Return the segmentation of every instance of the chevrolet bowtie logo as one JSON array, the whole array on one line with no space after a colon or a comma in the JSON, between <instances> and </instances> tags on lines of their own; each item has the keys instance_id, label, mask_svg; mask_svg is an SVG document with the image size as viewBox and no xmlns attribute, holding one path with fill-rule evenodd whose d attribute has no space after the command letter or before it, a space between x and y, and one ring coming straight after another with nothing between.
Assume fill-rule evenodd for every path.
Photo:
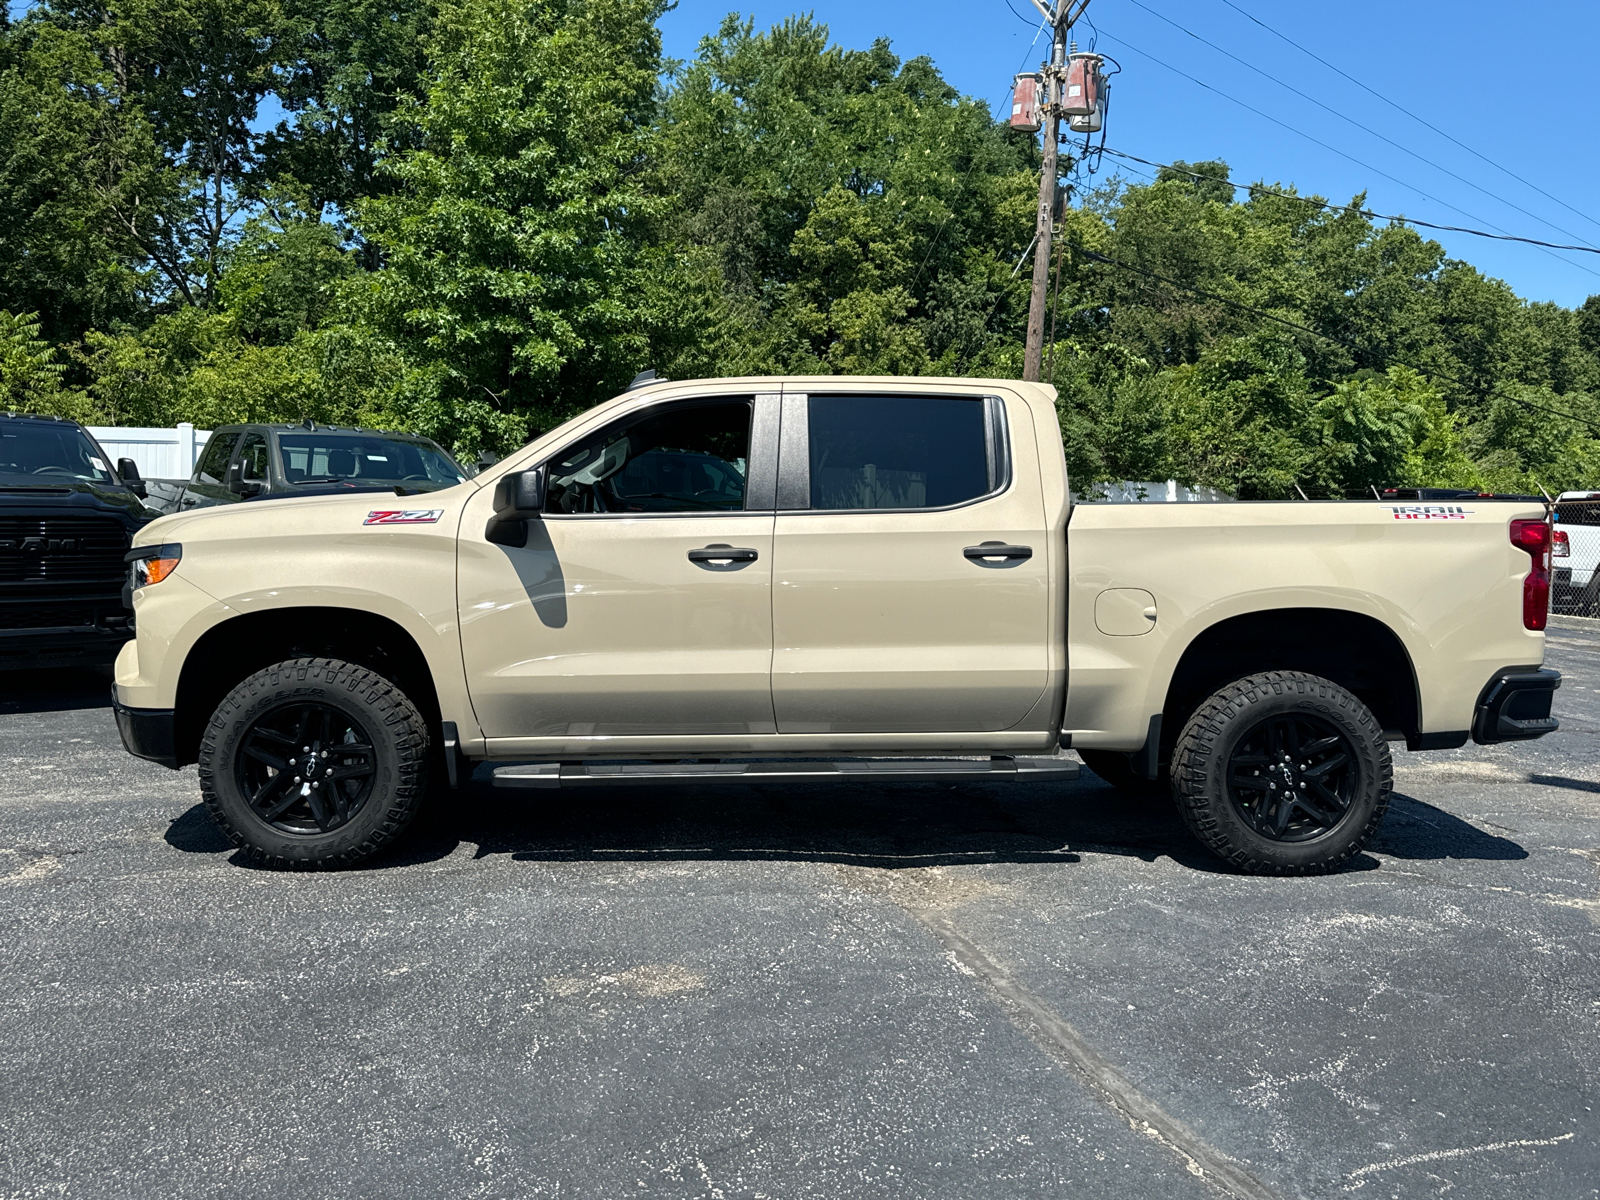
<instances>
[{"instance_id":1,"label":"chevrolet bowtie logo","mask_svg":"<svg viewBox=\"0 0 1600 1200\"><path fill-rule=\"evenodd\" d=\"M65 538L28 537L21 539L0 539L0 551L8 550L39 553L76 551L80 549L82 539Z\"/></svg>"}]
</instances>

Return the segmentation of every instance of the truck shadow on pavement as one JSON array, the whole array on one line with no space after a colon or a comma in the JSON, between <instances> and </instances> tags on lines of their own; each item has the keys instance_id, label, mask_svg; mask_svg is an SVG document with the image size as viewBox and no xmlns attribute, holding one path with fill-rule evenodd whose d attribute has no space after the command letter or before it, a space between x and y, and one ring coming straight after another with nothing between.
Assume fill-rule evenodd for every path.
<instances>
[{"instance_id":1,"label":"truck shadow on pavement","mask_svg":"<svg viewBox=\"0 0 1600 1200\"><path fill-rule=\"evenodd\" d=\"M1151 863L1165 857L1200 873L1229 873L1230 869L1195 842L1168 800L1127 797L1090 776L1073 785L782 785L710 788L617 786L580 795L561 791L506 794L479 783L440 797L395 846L364 865L366 869L393 869L444 859L464 844L476 845L475 859L505 855L518 862L782 861L831 863L891 869L994 863L1073 864L1085 853L1123 855ZM1493 835L1431 805L1397 794L1370 850L1405 860L1522 860L1529 852L1513 841ZM214 854L231 849L201 804L173 820L164 840L184 852ZM1346 870L1370 872L1381 865L1371 854L1360 854Z\"/></svg>"},{"instance_id":2,"label":"truck shadow on pavement","mask_svg":"<svg viewBox=\"0 0 1600 1200\"><path fill-rule=\"evenodd\" d=\"M369 864L380 869L437 860L453 853L464 843L476 845L475 859L503 855L522 862L779 861L825 862L892 869L991 863L1077 863L1084 853L1123 855L1151 863L1165 857L1200 873L1231 871L1193 839L1168 799L1128 797L1089 775L1075 784L995 785L891 784L694 788L620 786L579 795L561 791L508 794L477 782L435 807L393 850ZM1519 860L1529 857L1526 849L1421 801L1396 794L1371 851L1406 860ZM1375 870L1381 865L1371 854L1361 854L1346 870Z\"/></svg>"},{"instance_id":3,"label":"truck shadow on pavement","mask_svg":"<svg viewBox=\"0 0 1600 1200\"><path fill-rule=\"evenodd\" d=\"M113 678L111 666L98 667L79 667L10 671L0 673L0 715L53 712L110 707L110 690Z\"/></svg>"}]
</instances>

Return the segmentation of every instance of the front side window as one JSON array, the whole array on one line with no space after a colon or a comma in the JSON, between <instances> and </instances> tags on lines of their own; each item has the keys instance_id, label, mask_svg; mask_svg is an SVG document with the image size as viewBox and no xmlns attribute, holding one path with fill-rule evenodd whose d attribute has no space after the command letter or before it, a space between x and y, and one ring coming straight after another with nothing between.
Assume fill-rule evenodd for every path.
<instances>
[{"instance_id":1,"label":"front side window","mask_svg":"<svg viewBox=\"0 0 1600 1200\"><path fill-rule=\"evenodd\" d=\"M208 484L221 485L225 482L227 466L233 449L240 436L238 432L215 433L208 442L201 460L199 471L200 481Z\"/></svg>"},{"instance_id":2,"label":"front side window","mask_svg":"<svg viewBox=\"0 0 1600 1200\"><path fill-rule=\"evenodd\" d=\"M113 478L107 464L101 459L95 446L81 430L70 424L48 424L23 421L0 421L0 474L37 477L36 482L46 482L52 478L111 483Z\"/></svg>"},{"instance_id":3,"label":"front side window","mask_svg":"<svg viewBox=\"0 0 1600 1200\"><path fill-rule=\"evenodd\" d=\"M681 404L652 409L612 424L558 454L549 464L547 512L560 514L743 511L750 450L751 402L743 401Z\"/></svg>"},{"instance_id":4,"label":"front side window","mask_svg":"<svg viewBox=\"0 0 1600 1200\"><path fill-rule=\"evenodd\" d=\"M249 434L240 449L239 458L241 469L241 479L247 481L265 482L268 478L267 447L265 438L259 434Z\"/></svg>"},{"instance_id":5,"label":"front side window","mask_svg":"<svg viewBox=\"0 0 1600 1200\"><path fill-rule=\"evenodd\" d=\"M810 508L825 510L938 508L979 498L993 489L983 399L899 396L810 396L809 403Z\"/></svg>"}]
</instances>

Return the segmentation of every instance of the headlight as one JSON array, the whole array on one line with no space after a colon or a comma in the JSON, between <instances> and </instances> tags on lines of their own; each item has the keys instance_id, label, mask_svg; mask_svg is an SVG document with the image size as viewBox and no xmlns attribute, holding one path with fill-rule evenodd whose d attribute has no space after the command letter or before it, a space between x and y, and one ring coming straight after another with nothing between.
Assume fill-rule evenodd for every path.
<instances>
[{"instance_id":1,"label":"headlight","mask_svg":"<svg viewBox=\"0 0 1600 1200\"><path fill-rule=\"evenodd\" d=\"M126 560L129 564L129 585L134 590L161 582L177 568L182 556L181 544L169 543L159 545L135 548L126 555Z\"/></svg>"}]
</instances>

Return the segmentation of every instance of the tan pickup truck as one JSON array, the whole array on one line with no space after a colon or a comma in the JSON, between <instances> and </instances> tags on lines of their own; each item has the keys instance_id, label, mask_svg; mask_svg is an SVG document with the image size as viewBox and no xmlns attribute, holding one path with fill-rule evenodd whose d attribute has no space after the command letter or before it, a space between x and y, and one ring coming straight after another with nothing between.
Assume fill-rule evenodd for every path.
<instances>
[{"instance_id":1,"label":"tan pickup truck","mask_svg":"<svg viewBox=\"0 0 1600 1200\"><path fill-rule=\"evenodd\" d=\"M226 834L258 862L280 866L351 865L403 830L428 792L488 761L497 786L570 788L625 781L1058 780L1077 774L1077 757L1116 786L1168 787L1199 840L1243 871L1293 873L1330 870L1357 852L1384 816L1391 784L1390 742L1425 751L1550 733L1557 673L1542 668L1552 532L1543 507L1520 502L1073 504L1051 389L1013 381L834 377L660 382L635 388L543 436L469 482L425 495L291 498L165 517L141 530L128 560L137 634L116 662L116 718L130 752L175 768L197 761L204 800Z\"/></svg>"}]
</instances>

